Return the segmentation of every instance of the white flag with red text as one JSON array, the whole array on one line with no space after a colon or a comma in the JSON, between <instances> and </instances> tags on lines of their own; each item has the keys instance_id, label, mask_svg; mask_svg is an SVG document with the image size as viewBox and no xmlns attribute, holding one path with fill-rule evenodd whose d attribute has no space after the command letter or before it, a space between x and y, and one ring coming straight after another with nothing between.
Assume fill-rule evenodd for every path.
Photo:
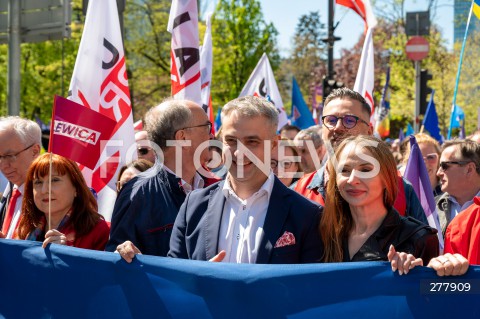
<instances>
[{"instance_id":1,"label":"white flag with red text","mask_svg":"<svg viewBox=\"0 0 480 319\"><path fill-rule=\"evenodd\" d=\"M211 98L211 85L212 75L213 57L211 25L211 21L212 13L209 13L206 17L206 29L204 37L203 43L200 49L200 59L201 81L201 90L202 106L206 112L208 116L211 123L214 123L214 118L212 105ZM213 126L211 130L214 130Z\"/></svg>"},{"instance_id":2,"label":"white flag with red text","mask_svg":"<svg viewBox=\"0 0 480 319\"><path fill-rule=\"evenodd\" d=\"M197 0L173 0L171 7L167 30L172 34L171 43L171 76L172 96L176 99L185 99L190 100L202 106L201 91L200 58L199 47L198 19Z\"/></svg>"},{"instance_id":3,"label":"white flag with red text","mask_svg":"<svg viewBox=\"0 0 480 319\"><path fill-rule=\"evenodd\" d=\"M266 54L264 53L249 78L246 84L239 95L241 97L250 95L263 97L272 102L276 107L279 114L279 118L278 129L282 128L286 124L288 123L288 118L284 108L278 87L274 77L270 63Z\"/></svg>"},{"instance_id":4,"label":"white flag with red text","mask_svg":"<svg viewBox=\"0 0 480 319\"><path fill-rule=\"evenodd\" d=\"M130 95L127 76L125 58L118 15L116 0L104 0L100 1L89 1L84 28L69 89L69 99L111 118L116 122L113 135L104 148L94 170L82 166L81 168L88 185L98 193L99 212L110 221L116 196L116 180L119 169L128 161L136 158L136 152L129 152L133 154L127 159L127 151L132 145L135 150L135 145Z\"/></svg>"},{"instance_id":5,"label":"white flag with red text","mask_svg":"<svg viewBox=\"0 0 480 319\"><path fill-rule=\"evenodd\" d=\"M370 106L372 111L371 116L371 122L374 128L375 127L374 110L373 89L374 91L374 58L373 33L373 29L369 28L365 37L364 44L355 82L354 90L362 95Z\"/></svg>"}]
</instances>

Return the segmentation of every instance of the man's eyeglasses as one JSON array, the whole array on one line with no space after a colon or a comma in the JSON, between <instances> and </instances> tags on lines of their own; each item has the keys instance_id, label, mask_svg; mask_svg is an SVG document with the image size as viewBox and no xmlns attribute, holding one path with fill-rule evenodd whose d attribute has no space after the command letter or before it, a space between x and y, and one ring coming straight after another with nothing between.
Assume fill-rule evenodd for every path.
<instances>
[{"instance_id":1,"label":"man's eyeglasses","mask_svg":"<svg viewBox=\"0 0 480 319\"><path fill-rule=\"evenodd\" d=\"M447 171L451 164L452 165L457 165L462 166L467 164L473 161L444 161L439 163L440 167L443 171Z\"/></svg>"},{"instance_id":2,"label":"man's eyeglasses","mask_svg":"<svg viewBox=\"0 0 480 319\"><path fill-rule=\"evenodd\" d=\"M278 167L279 166L283 168L284 169L288 169L292 166L293 162L289 161L278 161L274 159L272 159L271 162L271 168L274 169Z\"/></svg>"},{"instance_id":3,"label":"man's eyeglasses","mask_svg":"<svg viewBox=\"0 0 480 319\"><path fill-rule=\"evenodd\" d=\"M347 129L351 129L355 127L359 121L367 125L369 125L370 124L354 115L346 115L342 117L338 117L334 115L327 115L322 117L322 121L325 126L330 129L336 127L338 120L341 120L343 126Z\"/></svg>"},{"instance_id":4,"label":"man's eyeglasses","mask_svg":"<svg viewBox=\"0 0 480 319\"><path fill-rule=\"evenodd\" d=\"M36 144L31 144L31 145L18 152L14 154L12 154L0 156L0 163L2 163L4 161L8 163L12 163L16 161L18 155L32 147L32 146Z\"/></svg>"},{"instance_id":5,"label":"man's eyeglasses","mask_svg":"<svg viewBox=\"0 0 480 319\"><path fill-rule=\"evenodd\" d=\"M208 127L208 131L210 132L212 128L212 124L209 120L208 123L203 124L194 126L186 127L179 129L180 130L195 128L200 127Z\"/></svg>"},{"instance_id":6,"label":"man's eyeglasses","mask_svg":"<svg viewBox=\"0 0 480 319\"><path fill-rule=\"evenodd\" d=\"M145 156L150 150L150 148L146 147L138 147L137 149L138 155Z\"/></svg>"},{"instance_id":7,"label":"man's eyeglasses","mask_svg":"<svg viewBox=\"0 0 480 319\"><path fill-rule=\"evenodd\" d=\"M437 153L430 153L432 154L427 154L427 155L423 157L424 161L424 162L428 162L433 163L437 161L438 155Z\"/></svg>"}]
</instances>

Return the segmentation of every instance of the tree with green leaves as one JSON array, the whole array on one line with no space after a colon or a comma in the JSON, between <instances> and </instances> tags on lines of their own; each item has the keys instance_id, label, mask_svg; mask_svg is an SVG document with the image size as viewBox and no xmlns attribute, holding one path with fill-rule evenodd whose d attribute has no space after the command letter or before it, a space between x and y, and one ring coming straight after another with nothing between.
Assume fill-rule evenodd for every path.
<instances>
[{"instance_id":1,"label":"tree with green leaves","mask_svg":"<svg viewBox=\"0 0 480 319\"><path fill-rule=\"evenodd\" d=\"M237 97L246 83L250 75L264 52L267 54L273 69L278 67L280 58L278 53L276 37L278 33L274 26L265 22L259 0L219 0L212 23L213 56L212 101L215 106L222 105L228 101Z\"/></svg>"},{"instance_id":2,"label":"tree with green leaves","mask_svg":"<svg viewBox=\"0 0 480 319\"><path fill-rule=\"evenodd\" d=\"M134 118L141 118L149 108L157 104L165 98L171 95L170 62L170 52L171 34L167 31L167 27L171 5L171 1L161 0L162 1L146 0L128 0L126 6L124 18L125 38L125 50L126 54L129 79L129 85L131 93L134 111Z\"/></svg>"}]
</instances>

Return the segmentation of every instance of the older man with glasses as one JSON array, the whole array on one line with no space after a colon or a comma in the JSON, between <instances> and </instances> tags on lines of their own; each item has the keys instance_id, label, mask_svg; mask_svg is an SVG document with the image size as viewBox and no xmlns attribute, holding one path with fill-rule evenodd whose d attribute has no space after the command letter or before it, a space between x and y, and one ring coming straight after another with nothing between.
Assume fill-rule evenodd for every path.
<instances>
[{"instance_id":1,"label":"older man with glasses","mask_svg":"<svg viewBox=\"0 0 480 319\"><path fill-rule=\"evenodd\" d=\"M208 141L213 137L211 133L211 125L204 110L192 101L168 99L150 110L145 117L146 130L150 141L161 150L163 154L151 169L135 177L124 185L116 201L112 217L110 238L105 250L122 252L122 257L131 260L135 254L141 252L148 255L165 256L168 251L172 227L179 210L188 193L193 190L202 188L216 181L200 175L197 170L209 160L210 154Z\"/></svg>"},{"instance_id":2,"label":"older man with glasses","mask_svg":"<svg viewBox=\"0 0 480 319\"><path fill-rule=\"evenodd\" d=\"M327 156L332 156L335 148L348 136L367 135L373 135L373 128L370 122L371 112L371 108L363 97L359 93L347 88L341 88L332 91L325 101L323 110L322 123L324 127L322 130L322 137L327 149ZM418 198L413 189L412 185L402 178L399 173L398 182L399 192L394 205L395 209L403 216L411 216L423 223L428 224L426 217ZM325 173L325 165L316 171L306 175L299 180L295 186L295 190L306 197L319 203L324 205L325 191L328 177Z\"/></svg>"},{"instance_id":3,"label":"older man with glasses","mask_svg":"<svg viewBox=\"0 0 480 319\"><path fill-rule=\"evenodd\" d=\"M18 224L20 218L24 184L29 166L40 153L41 137L41 130L37 123L33 121L14 116L0 118L0 170L9 182L4 192L0 204L0 210L2 226L0 237L12 238Z\"/></svg>"},{"instance_id":4,"label":"older man with glasses","mask_svg":"<svg viewBox=\"0 0 480 319\"><path fill-rule=\"evenodd\" d=\"M443 144L443 150L440 159L440 166L437 172L438 177L440 178L441 188L444 193L436 198L437 208L441 227L444 234L452 219L473 203L474 197L480 196L480 144L467 139L468 140L454 140L448 141Z\"/></svg>"}]
</instances>

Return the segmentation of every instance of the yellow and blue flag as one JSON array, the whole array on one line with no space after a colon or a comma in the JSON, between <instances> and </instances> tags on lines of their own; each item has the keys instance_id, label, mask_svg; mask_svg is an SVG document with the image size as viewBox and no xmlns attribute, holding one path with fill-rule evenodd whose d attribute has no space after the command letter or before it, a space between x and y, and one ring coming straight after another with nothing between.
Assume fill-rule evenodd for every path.
<instances>
[{"instance_id":1,"label":"yellow and blue flag","mask_svg":"<svg viewBox=\"0 0 480 319\"><path fill-rule=\"evenodd\" d=\"M480 0L473 0L473 6L472 8L473 12L478 19L480 19Z\"/></svg>"}]
</instances>

